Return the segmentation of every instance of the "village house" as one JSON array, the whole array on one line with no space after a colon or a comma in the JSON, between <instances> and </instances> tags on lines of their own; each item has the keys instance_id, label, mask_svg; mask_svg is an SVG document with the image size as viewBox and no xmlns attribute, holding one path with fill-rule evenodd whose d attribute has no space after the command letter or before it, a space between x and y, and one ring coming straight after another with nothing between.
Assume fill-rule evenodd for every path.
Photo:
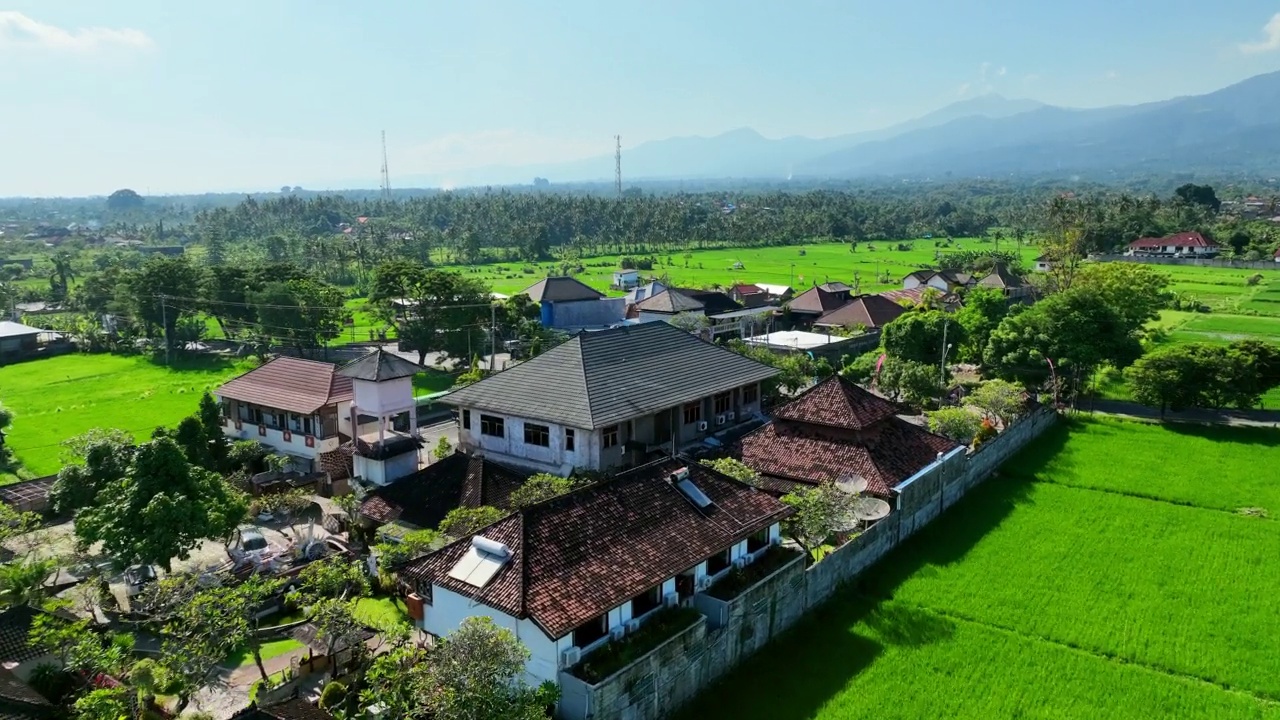
<instances>
[{"instance_id":1,"label":"village house","mask_svg":"<svg viewBox=\"0 0 1280 720\"><path fill-rule=\"evenodd\" d=\"M909 290L924 286L932 287L943 293L952 293L975 284L976 279L972 274L955 270L942 270L938 271L925 269L912 272L903 279L903 289Z\"/></svg>"},{"instance_id":2,"label":"village house","mask_svg":"<svg viewBox=\"0 0 1280 720\"><path fill-rule=\"evenodd\" d=\"M540 322L544 327L568 331L606 328L624 320L626 305L624 298L608 298L602 293L571 277L546 277L521 292L540 307Z\"/></svg>"},{"instance_id":3,"label":"village house","mask_svg":"<svg viewBox=\"0 0 1280 720\"><path fill-rule=\"evenodd\" d=\"M1034 287L1027 283L1020 277L1010 272L1002 265L996 265L990 273L977 282L977 287L999 290L1008 300L1020 300L1032 297L1034 293Z\"/></svg>"},{"instance_id":4,"label":"village house","mask_svg":"<svg viewBox=\"0 0 1280 720\"><path fill-rule=\"evenodd\" d=\"M8 669L0 668L0 718L7 720L49 720L56 717L60 717L59 708L53 705L50 701Z\"/></svg>"},{"instance_id":5,"label":"village house","mask_svg":"<svg viewBox=\"0 0 1280 720\"><path fill-rule=\"evenodd\" d=\"M611 287L620 290L629 290L639 285L639 271L632 269L624 269L613 272Z\"/></svg>"},{"instance_id":6,"label":"village house","mask_svg":"<svg viewBox=\"0 0 1280 720\"><path fill-rule=\"evenodd\" d=\"M645 300L666 290L667 286L663 283L655 280L645 284L634 287L628 291L624 296L624 304L629 315L631 307Z\"/></svg>"},{"instance_id":7,"label":"village house","mask_svg":"<svg viewBox=\"0 0 1280 720\"><path fill-rule=\"evenodd\" d=\"M469 616L481 615L512 631L531 652L525 673L531 682L559 682L559 675L602 646L636 631L657 611L684 603L735 567L745 565L780 541L780 522L793 511L768 494L690 461L667 458L519 511L406 566L401 574L418 589L410 599L411 612L422 630L437 638L449 635Z\"/></svg>"},{"instance_id":8,"label":"village house","mask_svg":"<svg viewBox=\"0 0 1280 720\"><path fill-rule=\"evenodd\" d=\"M1217 243L1204 237L1201 233L1192 231L1180 233L1161 238L1141 238L1129 244L1124 254L1128 256L1141 257L1173 257L1177 258L1198 257L1211 258L1218 254L1220 247Z\"/></svg>"},{"instance_id":9,"label":"village house","mask_svg":"<svg viewBox=\"0 0 1280 720\"><path fill-rule=\"evenodd\" d=\"M6 364L36 356L45 348L62 337L59 333L6 320L0 320L0 365Z\"/></svg>"},{"instance_id":10,"label":"village house","mask_svg":"<svg viewBox=\"0 0 1280 720\"><path fill-rule=\"evenodd\" d=\"M1034 259L1034 271L1042 273L1048 273L1056 266L1056 262L1049 254L1043 254Z\"/></svg>"},{"instance_id":11,"label":"village house","mask_svg":"<svg viewBox=\"0 0 1280 720\"><path fill-rule=\"evenodd\" d=\"M905 307L881 295L859 295L847 303L815 320L813 324L814 328L851 329L860 328L865 331L878 331L907 311Z\"/></svg>"},{"instance_id":12,"label":"village house","mask_svg":"<svg viewBox=\"0 0 1280 720\"><path fill-rule=\"evenodd\" d=\"M759 307L768 304L769 300L769 294L762 288L757 285L751 284L738 284L731 287L729 291L729 295L732 299L746 307Z\"/></svg>"},{"instance_id":13,"label":"village house","mask_svg":"<svg viewBox=\"0 0 1280 720\"><path fill-rule=\"evenodd\" d=\"M819 318L847 303L850 298L850 292L847 288L843 289L824 289L824 286L815 286L791 299L786 305L791 317L792 323L796 328L806 328Z\"/></svg>"},{"instance_id":14,"label":"village house","mask_svg":"<svg viewBox=\"0 0 1280 720\"><path fill-rule=\"evenodd\" d=\"M459 444L464 451L521 468L567 475L574 469L605 470L639 463L650 451L679 449L736 426L760 413L760 382L776 375L777 370L707 342L665 322L651 322L580 334L538 356L454 392L439 402L458 408Z\"/></svg>"},{"instance_id":15,"label":"village house","mask_svg":"<svg viewBox=\"0 0 1280 720\"><path fill-rule=\"evenodd\" d=\"M855 481L863 485L863 493L885 500L891 500L894 488L939 460L963 449L956 443L899 418L896 405L837 375L818 384L773 411L773 421L743 437L736 449L742 461L761 475L760 488L781 495L800 487L830 482Z\"/></svg>"},{"instance_id":16,"label":"village house","mask_svg":"<svg viewBox=\"0 0 1280 720\"><path fill-rule=\"evenodd\" d=\"M359 508L359 518L366 526L384 526L394 523L404 530L436 529L448 513L456 508L488 506L506 510L510 508L509 497L527 478L527 474L486 459L457 452L433 463L415 473L399 479L385 486L374 488L366 495Z\"/></svg>"}]
</instances>

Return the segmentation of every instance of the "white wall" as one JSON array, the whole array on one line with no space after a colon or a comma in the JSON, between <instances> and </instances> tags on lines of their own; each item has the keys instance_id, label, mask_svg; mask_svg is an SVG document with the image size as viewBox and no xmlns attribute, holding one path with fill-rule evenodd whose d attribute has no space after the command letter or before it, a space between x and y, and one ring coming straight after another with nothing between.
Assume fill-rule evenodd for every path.
<instances>
[{"instance_id":1,"label":"white wall","mask_svg":"<svg viewBox=\"0 0 1280 720\"><path fill-rule=\"evenodd\" d=\"M243 423L238 431L233 418L224 423L224 434L229 438L259 442L268 445L281 453L314 459L321 453L336 450L340 440L336 437L315 440L314 447L306 447L306 436L301 433L292 433L289 441L284 440L284 431L268 428L265 435L259 435L259 425Z\"/></svg>"},{"instance_id":2,"label":"white wall","mask_svg":"<svg viewBox=\"0 0 1280 720\"><path fill-rule=\"evenodd\" d=\"M412 378L401 378L396 380L377 383L360 380L353 380L355 405L363 414L378 415L399 413L414 405L414 393L412 385Z\"/></svg>"},{"instance_id":3,"label":"white wall","mask_svg":"<svg viewBox=\"0 0 1280 720\"><path fill-rule=\"evenodd\" d=\"M921 284L918 279L914 277L909 276L904 279L903 286L904 289L912 289L920 286Z\"/></svg>"},{"instance_id":4,"label":"white wall","mask_svg":"<svg viewBox=\"0 0 1280 720\"><path fill-rule=\"evenodd\" d=\"M470 598L437 586L432 587L432 603L424 606L423 630L444 638L458 628L466 618L474 616L489 617L498 625L512 631L530 651L530 659L526 666L526 680L530 683L536 685L549 680L558 683L558 670L562 650L571 647L571 634L557 641L550 638L530 620L515 618L486 605L472 601Z\"/></svg>"},{"instance_id":5,"label":"white wall","mask_svg":"<svg viewBox=\"0 0 1280 720\"><path fill-rule=\"evenodd\" d=\"M488 457L511 464L539 471L559 473L566 467L580 467L594 469L599 466L592 464L591 443L592 432L578 428L574 428L575 448L572 452L565 449L566 426L469 408L460 408L458 426L460 443L480 450ZM524 443L524 428L526 422L547 427L550 441L548 448ZM481 434L481 414L504 419L505 436L501 438ZM463 427L461 413L470 412L470 429Z\"/></svg>"}]
</instances>

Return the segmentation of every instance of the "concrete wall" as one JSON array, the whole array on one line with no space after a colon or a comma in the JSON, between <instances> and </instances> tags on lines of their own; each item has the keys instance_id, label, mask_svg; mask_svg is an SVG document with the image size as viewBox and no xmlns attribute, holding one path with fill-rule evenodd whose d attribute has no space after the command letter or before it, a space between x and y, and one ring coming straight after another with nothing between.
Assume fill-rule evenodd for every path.
<instances>
[{"instance_id":1,"label":"concrete wall","mask_svg":"<svg viewBox=\"0 0 1280 720\"><path fill-rule=\"evenodd\" d=\"M569 330L596 328L606 328L623 320L625 316L625 299L620 297L594 300L552 303L542 303L542 322L544 326L560 329Z\"/></svg>"},{"instance_id":2,"label":"concrete wall","mask_svg":"<svg viewBox=\"0 0 1280 720\"><path fill-rule=\"evenodd\" d=\"M1090 255L1091 260L1110 262L1116 261L1145 263L1147 264L1244 269L1275 270L1280 268L1280 264L1272 258L1267 258L1257 261L1231 260L1223 259L1154 257L1148 256L1102 255Z\"/></svg>"},{"instance_id":3,"label":"concrete wall","mask_svg":"<svg viewBox=\"0 0 1280 720\"><path fill-rule=\"evenodd\" d=\"M1052 409L1040 408L970 455L960 453L945 458L901 486L895 513L806 569L802 557L787 565L728 603L699 593L692 603L706 618L598 685L590 685L566 673L561 673L562 700L556 716L567 720L659 720L683 705L709 684L800 620L806 613L827 600L843 584L853 580L987 477L1002 463L1058 420Z\"/></svg>"},{"instance_id":4,"label":"concrete wall","mask_svg":"<svg viewBox=\"0 0 1280 720\"><path fill-rule=\"evenodd\" d=\"M575 449L571 452L565 449L565 426L538 420L532 420L475 409L461 408L460 413L470 413L470 428L464 428L460 419L458 424L459 440L462 446L478 449L493 459L537 472L564 474L566 467L580 467L594 469L598 467L598 431L594 433L583 429L574 429ZM524 427L526 423L549 427L549 446L545 447L525 443ZM503 418L505 436L500 438L480 433L482 415Z\"/></svg>"},{"instance_id":5,"label":"concrete wall","mask_svg":"<svg viewBox=\"0 0 1280 720\"><path fill-rule=\"evenodd\" d=\"M414 392L411 379L407 377L379 383L360 380L353 380L354 403L359 412L370 415L394 414L407 410L414 405Z\"/></svg>"}]
</instances>

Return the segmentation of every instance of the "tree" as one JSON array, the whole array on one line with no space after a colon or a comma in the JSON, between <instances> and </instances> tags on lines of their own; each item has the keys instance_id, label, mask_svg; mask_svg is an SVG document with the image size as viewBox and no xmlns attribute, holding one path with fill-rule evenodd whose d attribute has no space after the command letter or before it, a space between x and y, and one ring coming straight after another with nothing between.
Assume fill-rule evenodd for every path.
<instances>
[{"instance_id":1,"label":"tree","mask_svg":"<svg viewBox=\"0 0 1280 720\"><path fill-rule=\"evenodd\" d=\"M451 538L457 539L471 535L505 517L508 513L492 506L481 506L477 507L459 507L449 512L441 522L439 526L439 532Z\"/></svg>"},{"instance_id":2,"label":"tree","mask_svg":"<svg viewBox=\"0 0 1280 720\"><path fill-rule=\"evenodd\" d=\"M1138 360L1126 371L1135 401L1160 409L1162 414L1167 410L1177 411L1192 408L1255 407L1263 394L1280 384L1280 348L1255 341L1243 341L1224 346L1200 343L1192 343L1159 348Z\"/></svg>"},{"instance_id":3,"label":"tree","mask_svg":"<svg viewBox=\"0 0 1280 720\"><path fill-rule=\"evenodd\" d=\"M361 706L368 707L377 704L387 708L387 717L400 718L406 720L427 720L431 715L426 703L432 692L430 670L432 657L425 648L414 646L404 646L376 656L366 672L360 696Z\"/></svg>"},{"instance_id":4,"label":"tree","mask_svg":"<svg viewBox=\"0 0 1280 720\"><path fill-rule=\"evenodd\" d=\"M437 445L433 452L433 456L438 460L442 460L453 454L454 449L447 437L441 436Z\"/></svg>"},{"instance_id":5,"label":"tree","mask_svg":"<svg viewBox=\"0 0 1280 720\"><path fill-rule=\"evenodd\" d=\"M1017 385L1003 380L996 379L983 382L968 397L968 402L982 410L987 418L999 421L1001 425L1007 427L1020 415L1025 405L1024 390Z\"/></svg>"},{"instance_id":6,"label":"tree","mask_svg":"<svg viewBox=\"0 0 1280 720\"><path fill-rule=\"evenodd\" d=\"M25 558L0 565L0 602L6 607L38 604L47 594L46 582L57 566L56 561Z\"/></svg>"},{"instance_id":7,"label":"tree","mask_svg":"<svg viewBox=\"0 0 1280 720\"><path fill-rule=\"evenodd\" d=\"M247 509L247 501L212 472L190 464L179 446L170 438L160 438L134 448L125 466L119 459L92 458L96 467L86 474L94 488L91 500L81 506L74 523L77 540L85 545L101 542L104 550L120 567L136 563L157 564L169 571L173 557L185 559L201 539L227 537L241 521ZM61 473L55 485L63 485L58 503L71 494L77 502L85 500L90 493L69 490ZM95 446L100 454L104 446Z\"/></svg>"},{"instance_id":8,"label":"tree","mask_svg":"<svg viewBox=\"0 0 1280 720\"><path fill-rule=\"evenodd\" d=\"M895 359L927 364L942 363L946 347L960 345L964 340L964 329L950 314L943 311L932 310L921 312L907 312L884 326L882 345L886 354Z\"/></svg>"},{"instance_id":9,"label":"tree","mask_svg":"<svg viewBox=\"0 0 1280 720\"><path fill-rule=\"evenodd\" d=\"M795 513L783 521L783 532L802 546L810 557L833 533L846 527L853 515L858 495L844 492L831 483L824 483L817 486L797 489L781 498L782 502L795 509Z\"/></svg>"},{"instance_id":10,"label":"tree","mask_svg":"<svg viewBox=\"0 0 1280 720\"><path fill-rule=\"evenodd\" d=\"M322 599L346 600L366 596L370 592L369 582L362 565L359 561L352 561L342 557L333 556L308 564L297 576L300 588L289 595L291 600L305 604L315 603Z\"/></svg>"},{"instance_id":11,"label":"tree","mask_svg":"<svg viewBox=\"0 0 1280 720\"><path fill-rule=\"evenodd\" d=\"M930 431L963 444L968 444L978 432L981 422L979 417L965 408L955 407L949 407L926 413L928 420L928 426Z\"/></svg>"},{"instance_id":12,"label":"tree","mask_svg":"<svg viewBox=\"0 0 1280 720\"><path fill-rule=\"evenodd\" d=\"M546 708L555 702L558 696L552 688L531 688L521 680L531 653L510 630L497 626L489 617L473 616L464 620L458 629L443 639L432 654L425 685L431 690L425 696L427 712L435 720L533 720L545 717Z\"/></svg>"},{"instance_id":13,"label":"tree","mask_svg":"<svg viewBox=\"0 0 1280 720\"><path fill-rule=\"evenodd\" d=\"M1162 419L1167 408L1176 411L1198 406L1204 396L1204 389L1199 380L1203 370L1194 354L1185 346L1173 346L1159 349L1140 358L1125 371L1134 401L1160 409Z\"/></svg>"},{"instance_id":14,"label":"tree","mask_svg":"<svg viewBox=\"0 0 1280 720\"><path fill-rule=\"evenodd\" d=\"M754 486L759 484L760 474L738 459L726 457L715 459L702 459L700 463L722 474L736 479L747 484Z\"/></svg>"},{"instance_id":15,"label":"tree","mask_svg":"<svg viewBox=\"0 0 1280 720\"><path fill-rule=\"evenodd\" d=\"M1190 205L1198 205L1213 212L1217 212L1221 206L1221 202L1216 195L1214 188L1208 185L1199 185L1188 183L1178 187L1175 191L1175 200Z\"/></svg>"},{"instance_id":16,"label":"tree","mask_svg":"<svg viewBox=\"0 0 1280 720\"><path fill-rule=\"evenodd\" d=\"M266 284L261 291L248 293L248 301L254 305L257 317L258 329L262 336L280 344L290 345L300 350L318 347L340 335L349 314L344 305L345 298L341 290L331 285L310 279L297 279Z\"/></svg>"},{"instance_id":17,"label":"tree","mask_svg":"<svg viewBox=\"0 0 1280 720\"><path fill-rule=\"evenodd\" d=\"M1123 320L1130 332L1137 332L1149 321L1158 319L1160 310L1168 306L1171 294L1167 290L1170 280L1169 275L1145 264L1122 262L1103 263L1093 263L1082 266L1075 279L1074 287L1094 294L1104 302Z\"/></svg>"},{"instance_id":18,"label":"tree","mask_svg":"<svg viewBox=\"0 0 1280 720\"><path fill-rule=\"evenodd\" d=\"M430 269L414 268L397 264L380 270L381 285L375 286L375 294L370 301L381 316L390 320L399 320L398 335L402 343L415 349L419 356L419 364L424 364L428 352L439 352L450 358L467 358L472 350L469 329L488 325L491 301L490 289L482 282L459 273ZM408 301L408 309L402 313L399 306L393 303L393 292ZM477 331L475 335L478 342L483 336Z\"/></svg>"},{"instance_id":19,"label":"tree","mask_svg":"<svg viewBox=\"0 0 1280 720\"><path fill-rule=\"evenodd\" d=\"M157 256L150 259L137 270L128 275L118 291L118 295L148 338L154 337L157 330L166 338L172 338L179 320L198 311L198 302L193 302L193 296L198 293L203 279L202 271L191 264L185 256L173 258Z\"/></svg>"},{"instance_id":20,"label":"tree","mask_svg":"<svg viewBox=\"0 0 1280 720\"><path fill-rule=\"evenodd\" d=\"M107 197L107 209L112 212L126 212L139 210L143 208L145 204L144 200L138 193L131 189L118 189L112 193Z\"/></svg>"},{"instance_id":21,"label":"tree","mask_svg":"<svg viewBox=\"0 0 1280 720\"><path fill-rule=\"evenodd\" d=\"M427 529L423 529L407 533L397 541L379 543L375 548L380 572L390 572L407 562L416 558L442 544L443 538L438 531Z\"/></svg>"},{"instance_id":22,"label":"tree","mask_svg":"<svg viewBox=\"0 0 1280 720\"><path fill-rule=\"evenodd\" d=\"M326 655L331 658L330 667L330 678L336 678L339 670L338 663L333 660L337 652L344 648L350 648L354 657L364 645L364 628L356 619L354 613L355 601L332 598L322 598L309 608L309 621L316 629L316 638L325 644Z\"/></svg>"},{"instance_id":23,"label":"tree","mask_svg":"<svg viewBox=\"0 0 1280 720\"><path fill-rule=\"evenodd\" d=\"M894 399L915 407L921 407L938 397L941 393L942 372L937 366L889 357L882 366L877 382L877 387L886 392Z\"/></svg>"},{"instance_id":24,"label":"tree","mask_svg":"<svg viewBox=\"0 0 1280 720\"><path fill-rule=\"evenodd\" d=\"M567 478L545 473L538 473L528 478L521 486L511 493L509 501L513 508L519 509L571 492L577 485L572 478Z\"/></svg>"},{"instance_id":25,"label":"tree","mask_svg":"<svg viewBox=\"0 0 1280 720\"><path fill-rule=\"evenodd\" d=\"M75 278L72 255L66 251L60 251L51 258L53 269L50 282L55 298L64 300L68 295L70 281Z\"/></svg>"},{"instance_id":26,"label":"tree","mask_svg":"<svg viewBox=\"0 0 1280 720\"><path fill-rule=\"evenodd\" d=\"M126 688L100 688L92 690L76 700L73 706L74 717L78 720L121 720L129 716L129 693Z\"/></svg>"},{"instance_id":27,"label":"tree","mask_svg":"<svg viewBox=\"0 0 1280 720\"><path fill-rule=\"evenodd\" d=\"M971 290L965 295L963 307L954 314L954 319L964 330L956 358L966 362L981 363L982 355L991 334L1008 313L1009 304L999 289L978 287Z\"/></svg>"},{"instance_id":28,"label":"tree","mask_svg":"<svg viewBox=\"0 0 1280 720\"><path fill-rule=\"evenodd\" d=\"M696 334L709 327L710 321L705 314L698 312L683 312L675 315L667 320L668 323L689 333Z\"/></svg>"}]
</instances>

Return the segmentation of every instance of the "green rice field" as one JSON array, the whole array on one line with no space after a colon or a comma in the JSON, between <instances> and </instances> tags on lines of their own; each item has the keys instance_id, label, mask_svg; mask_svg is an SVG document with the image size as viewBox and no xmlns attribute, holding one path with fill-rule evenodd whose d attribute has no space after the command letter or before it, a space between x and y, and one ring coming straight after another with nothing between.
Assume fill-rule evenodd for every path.
<instances>
[{"instance_id":1,"label":"green rice field","mask_svg":"<svg viewBox=\"0 0 1280 720\"><path fill-rule=\"evenodd\" d=\"M1280 480L1264 470L1280 459L1280 430L1166 427L1113 420L1084 419L1047 433L932 525L894 551L855 584L708 691L680 716L826 720L849 718L1248 718L1280 720L1280 653L1274 640L1280 627L1274 599L1280 591Z\"/></svg>"}]
</instances>

